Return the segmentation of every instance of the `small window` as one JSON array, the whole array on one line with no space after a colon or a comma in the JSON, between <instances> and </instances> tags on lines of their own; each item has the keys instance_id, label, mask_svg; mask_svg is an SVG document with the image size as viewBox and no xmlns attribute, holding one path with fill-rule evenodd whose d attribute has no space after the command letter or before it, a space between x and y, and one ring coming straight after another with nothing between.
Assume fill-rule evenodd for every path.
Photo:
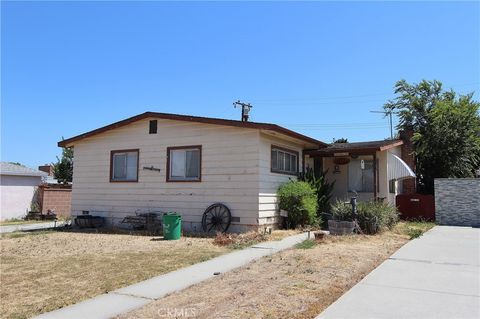
<instances>
[{"instance_id":1,"label":"small window","mask_svg":"<svg viewBox=\"0 0 480 319\"><path fill-rule=\"evenodd\" d=\"M298 152L274 146L272 146L271 153L271 171L277 173L296 175L298 174Z\"/></svg>"},{"instance_id":2,"label":"small window","mask_svg":"<svg viewBox=\"0 0 480 319\"><path fill-rule=\"evenodd\" d=\"M117 150L111 152L110 182L138 182L138 160L139 150Z\"/></svg>"},{"instance_id":3,"label":"small window","mask_svg":"<svg viewBox=\"0 0 480 319\"><path fill-rule=\"evenodd\" d=\"M171 147L167 148L167 181L201 181L201 146L187 146L185 147Z\"/></svg>"},{"instance_id":4,"label":"small window","mask_svg":"<svg viewBox=\"0 0 480 319\"><path fill-rule=\"evenodd\" d=\"M157 134L157 120L150 120L149 125L149 134Z\"/></svg>"},{"instance_id":5,"label":"small window","mask_svg":"<svg viewBox=\"0 0 480 319\"><path fill-rule=\"evenodd\" d=\"M397 180L393 179L389 181L389 193L394 194L396 193L396 181Z\"/></svg>"}]
</instances>

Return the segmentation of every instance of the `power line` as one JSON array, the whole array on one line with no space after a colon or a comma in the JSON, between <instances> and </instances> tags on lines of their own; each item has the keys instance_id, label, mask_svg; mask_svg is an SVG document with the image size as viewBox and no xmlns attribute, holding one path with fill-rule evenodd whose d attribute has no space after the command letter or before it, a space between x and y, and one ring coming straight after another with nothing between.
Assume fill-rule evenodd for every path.
<instances>
[{"instance_id":1,"label":"power line","mask_svg":"<svg viewBox=\"0 0 480 319\"><path fill-rule=\"evenodd\" d=\"M303 102L307 103L320 101L333 100L349 99L371 97L389 96L393 96L396 94L392 91L388 92L368 94L353 95L341 96L323 97L307 98L278 98L256 99L251 99L255 102L260 102L261 104L280 103L278 102L289 103L296 103ZM471 85L475 85L480 84L480 82L470 82L472 83L455 84L447 86L450 88L459 87L463 87ZM355 101L348 101L347 103L355 103ZM323 102L326 104L330 104L333 102ZM371 101L364 101L366 102L372 102ZM384 102L384 99L380 100ZM335 103L341 103L340 101ZM314 104L319 104L318 102Z\"/></svg>"}]
</instances>

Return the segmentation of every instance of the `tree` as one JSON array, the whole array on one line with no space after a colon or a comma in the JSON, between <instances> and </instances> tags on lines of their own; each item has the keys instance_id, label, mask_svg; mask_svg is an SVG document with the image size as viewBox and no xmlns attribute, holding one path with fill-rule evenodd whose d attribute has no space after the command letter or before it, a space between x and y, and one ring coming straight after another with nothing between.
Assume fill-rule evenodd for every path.
<instances>
[{"instance_id":1,"label":"tree","mask_svg":"<svg viewBox=\"0 0 480 319\"><path fill-rule=\"evenodd\" d=\"M72 182L73 170L73 148L62 148L62 156L60 159L57 155L57 162L53 166L53 172L54 176L58 181L60 183L65 183Z\"/></svg>"},{"instance_id":2,"label":"tree","mask_svg":"<svg viewBox=\"0 0 480 319\"><path fill-rule=\"evenodd\" d=\"M417 190L422 193L433 194L433 186L434 178L457 177L475 177L475 172L480 166L480 117L479 113L480 103L472 100L473 93L466 95L458 95L453 90L447 91L442 90L442 82L422 80L419 84L409 84L404 79L395 84L395 93L399 95L393 100L388 101L384 106L386 111L396 111L400 121L397 128L401 130L413 130L413 136L412 141L416 160Z\"/></svg>"},{"instance_id":3,"label":"tree","mask_svg":"<svg viewBox=\"0 0 480 319\"><path fill-rule=\"evenodd\" d=\"M347 138L343 138L335 139L334 137L333 141L334 145L336 143L348 143L348 139Z\"/></svg>"}]
</instances>

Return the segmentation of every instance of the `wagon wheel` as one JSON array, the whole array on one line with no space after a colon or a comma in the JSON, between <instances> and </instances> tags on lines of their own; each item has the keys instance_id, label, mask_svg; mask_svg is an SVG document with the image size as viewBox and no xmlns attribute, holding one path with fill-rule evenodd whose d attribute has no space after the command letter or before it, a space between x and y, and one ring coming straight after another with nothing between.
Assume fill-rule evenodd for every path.
<instances>
[{"instance_id":1,"label":"wagon wheel","mask_svg":"<svg viewBox=\"0 0 480 319\"><path fill-rule=\"evenodd\" d=\"M204 213L202 219L202 225L203 231L208 232L213 230L219 232L226 232L230 226L231 220L231 213L228 207L223 204L219 203L215 203L207 208Z\"/></svg>"}]
</instances>

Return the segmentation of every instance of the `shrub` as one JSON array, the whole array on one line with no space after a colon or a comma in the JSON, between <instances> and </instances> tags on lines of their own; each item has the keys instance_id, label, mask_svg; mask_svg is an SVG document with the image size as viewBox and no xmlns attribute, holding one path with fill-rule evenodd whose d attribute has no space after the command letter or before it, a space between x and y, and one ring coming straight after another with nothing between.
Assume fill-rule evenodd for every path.
<instances>
[{"instance_id":1,"label":"shrub","mask_svg":"<svg viewBox=\"0 0 480 319\"><path fill-rule=\"evenodd\" d=\"M381 202L370 201L368 202L359 202L357 205L357 213L356 218L361 229L366 233L373 234L383 230L390 229L398 222L399 216L397 209L387 203ZM351 206L350 204L346 204L342 201L337 201L332 208L333 217L337 220L353 221L353 216Z\"/></svg>"},{"instance_id":2,"label":"shrub","mask_svg":"<svg viewBox=\"0 0 480 319\"><path fill-rule=\"evenodd\" d=\"M300 181L294 181L292 180L281 185L278 190L279 205L280 209L286 210L288 213L288 225L293 228L300 225L304 226L313 224L316 222L317 198L314 190L308 183Z\"/></svg>"},{"instance_id":3,"label":"shrub","mask_svg":"<svg viewBox=\"0 0 480 319\"><path fill-rule=\"evenodd\" d=\"M306 182L315 190L317 198L317 216L320 217L322 213L328 213L330 210L330 201L332 194L335 182L329 183L326 177L327 171L321 172L317 177L312 168L308 168L306 172L299 175L298 180Z\"/></svg>"},{"instance_id":4,"label":"shrub","mask_svg":"<svg viewBox=\"0 0 480 319\"><path fill-rule=\"evenodd\" d=\"M334 220L343 221L353 221L353 218L352 209L351 205L346 203L346 200L339 200L337 199L331 208L332 216Z\"/></svg>"}]
</instances>

